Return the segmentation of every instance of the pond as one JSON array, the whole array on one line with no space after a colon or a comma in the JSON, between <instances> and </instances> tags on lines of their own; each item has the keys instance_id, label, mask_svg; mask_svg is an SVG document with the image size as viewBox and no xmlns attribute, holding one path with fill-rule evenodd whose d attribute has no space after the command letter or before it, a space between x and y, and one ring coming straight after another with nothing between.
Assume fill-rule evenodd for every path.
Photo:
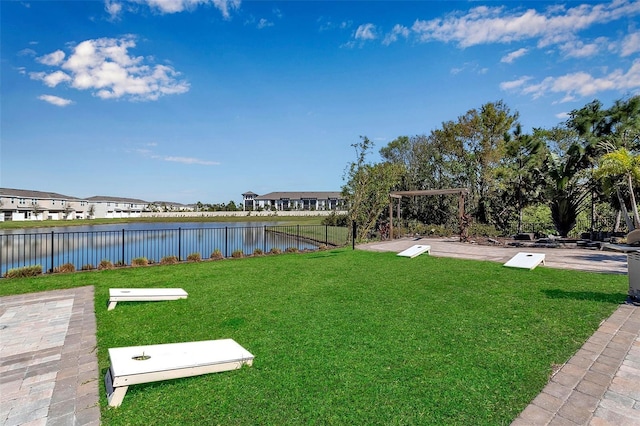
<instances>
[{"instance_id":1,"label":"pond","mask_svg":"<svg viewBox=\"0 0 640 426\"><path fill-rule=\"evenodd\" d=\"M218 249L224 257L230 257L237 251L249 256L258 251L267 252L273 249L283 251L293 248L300 250L316 249L321 244L329 244L329 227L322 225L287 225L271 222L216 223L212 222L159 223L155 222L106 225L70 226L46 228L0 230L0 277L10 269L24 266L41 265L44 272L50 272L64 264L71 263L77 269L94 269L105 259L115 264L130 265L133 259L144 257L153 262L159 262L165 257L174 256L183 261L191 254L197 253L203 258L207 258Z\"/></svg>"}]
</instances>

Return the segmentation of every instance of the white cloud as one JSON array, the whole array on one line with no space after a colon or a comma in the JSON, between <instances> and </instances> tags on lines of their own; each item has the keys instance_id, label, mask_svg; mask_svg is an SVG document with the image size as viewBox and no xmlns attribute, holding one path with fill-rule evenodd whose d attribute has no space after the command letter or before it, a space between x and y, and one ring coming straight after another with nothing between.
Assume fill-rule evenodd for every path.
<instances>
[{"instance_id":1,"label":"white cloud","mask_svg":"<svg viewBox=\"0 0 640 426\"><path fill-rule=\"evenodd\" d=\"M39 72L30 74L32 79L40 80L50 87L54 87L61 83L68 83L71 87L81 90L92 90L94 95L103 99L126 98L132 100L155 100L164 95L186 93L189 89L189 85L186 81L178 79L181 74L168 65L156 65L144 63L146 58L130 56L129 49L134 48L136 44L134 38L129 36L120 39L104 38L84 41L75 46L72 53L64 60L58 64L61 69L49 73ZM61 56L58 51L41 58L57 58ZM48 64L53 64L57 61L51 60Z\"/></svg>"},{"instance_id":2,"label":"white cloud","mask_svg":"<svg viewBox=\"0 0 640 426\"><path fill-rule=\"evenodd\" d=\"M42 95L37 98L56 106L64 107L69 105L73 103L71 100L51 95Z\"/></svg>"},{"instance_id":3,"label":"white cloud","mask_svg":"<svg viewBox=\"0 0 640 426\"><path fill-rule=\"evenodd\" d=\"M241 0L124 0L136 3L145 4L152 9L162 14L170 14L193 10L202 5L206 5L210 4L220 11L224 19L230 19L232 10L238 10L241 4ZM110 0L105 0L105 8L112 18L118 15L122 9L122 4L114 2Z\"/></svg>"},{"instance_id":4,"label":"white cloud","mask_svg":"<svg viewBox=\"0 0 640 426\"><path fill-rule=\"evenodd\" d=\"M622 43L622 48L621 55L624 57L631 55L635 53L640 52L640 32L636 32L630 34L625 37Z\"/></svg>"},{"instance_id":5,"label":"white cloud","mask_svg":"<svg viewBox=\"0 0 640 426\"><path fill-rule=\"evenodd\" d=\"M355 33L354 38L357 40L373 40L377 38L376 33L376 29L375 25L371 23L366 23L368 24L363 24L358 27Z\"/></svg>"},{"instance_id":6,"label":"white cloud","mask_svg":"<svg viewBox=\"0 0 640 426\"><path fill-rule=\"evenodd\" d=\"M105 0L105 10L110 16L110 20L114 20L118 19L121 13L123 8L122 4L118 1L109 0Z\"/></svg>"},{"instance_id":7,"label":"white cloud","mask_svg":"<svg viewBox=\"0 0 640 426\"><path fill-rule=\"evenodd\" d=\"M410 29L406 27L399 24L396 24L390 33L385 36L382 43L385 45L389 45L392 43L397 41L399 37L408 38L410 34Z\"/></svg>"},{"instance_id":8,"label":"white cloud","mask_svg":"<svg viewBox=\"0 0 640 426\"><path fill-rule=\"evenodd\" d=\"M599 37L591 43L585 43L579 40L572 40L564 43L559 46L562 53L567 57L580 58L590 57L595 55L602 49L606 49L609 41L604 37Z\"/></svg>"},{"instance_id":9,"label":"white cloud","mask_svg":"<svg viewBox=\"0 0 640 426\"><path fill-rule=\"evenodd\" d=\"M579 97L591 97L601 92L614 90L623 92L640 90L640 59L636 59L627 72L617 69L605 75L597 77L585 72L580 72L572 73L557 77L547 77L540 82L535 84L526 85L526 80L520 84L503 83L501 86L504 90L509 90L520 89L521 94L531 95L535 99L550 94L562 94L564 97L561 102L565 102L576 99Z\"/></svg>"},{"instance_id":10,"label":"white cloud","mask_svg":"<svg viewBox=\"0 0 640 426\"><path fill-rule=\"evenodd\" d=\"M533 38L539 39L538 46L542 47L571 40L574 34L595 24L608 22L625 17L633 16L640 13L640 2L632 0L615 0L607 4L584 4L568 9L558 7L550 8L542 13L532 9L521 12L506 13L503 7L492 7L482 6L472 9L465 14L453 13L444 18L429 20L416 20L411 29L420 40L426 42L430 41L455 42L462 48L481 44L494 43L506 43Z\"/></svg>"},{"instance_id":11,"label":"white cloud","mask_svg":"<svg viewBox=\"0 0 640 426\"><path fill-rule=\"evenodd\" d=\"M499 85L502 90L514 90L521 87L528 81L532 78L528 76L524 76L516 80L511 81L503 82Z\"/></svg>"},{"instance_id":12,"label":"white cloud","mask_svg":"<svg viewBox=\"0 0 640 426\"><path fill-rule=\"evenodd\" d=\"M258 29L263 29L269 27L274 26L274 23L267 20L268 19L262 18L261 18L258 23L257 26Z\"/></svg>"},{"instance_id":13,"label":"white cloud","mask_svg":"<svg viewBox=\"0 0 640 426\"><path fill-rule=\"evenodd\" d=\"M519 58L525 55L528 51L529 50L525 48L521 48L517 50L510 53L506 55L501 58L501 62L506 63L512 63L514 60Z\"/></svg>"},{"instance_id":14,"label":"white cloud","mask_svg":"<svg viewBox=\"0 0 640 426\"><path fill-rule=\"evenodd\" d=\"M38 53L34 50L29 48L27 48L20 50L18 53L19 56L34 56Z\"/></svg>"},{"instance_id":15,"label":"white cloud","mask_svg":"<svg viewBox=\"0 0 640 426\"><path fill-rule=\"evenodd\" d=\"M65 53L60 50L51 53L37 58L36 60L41 63L46 65L55 66L61 64L65 57Z\"/></svg>"},{"instance_id":16,"label":"white cloud","mask_svg":"<svg viewBox=\"0 0 640 426\"><path fill-rule=\"evenodd\" d=\"M184 164L191 164L211 166L220 164L219 162L209 161L191 157L169 156L164 156L153 155L151 158L169 162L176 162Z\"/></svg>"}]
</instances>

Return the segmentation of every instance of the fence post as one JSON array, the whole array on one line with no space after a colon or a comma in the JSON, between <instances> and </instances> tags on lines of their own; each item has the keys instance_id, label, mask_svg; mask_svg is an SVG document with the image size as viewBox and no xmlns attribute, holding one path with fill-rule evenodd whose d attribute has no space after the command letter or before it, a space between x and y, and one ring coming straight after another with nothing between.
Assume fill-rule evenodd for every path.
<instances>
[{"instance_id":1,"label":"fence post","mask_svg":"<svg viewBox=\"0 0 640 426\"><path fill-rule=\"evenodd\" d=\"M51 231L51 268L49 272L52 273L53 273L54 265L54 231Z\"/></svg>"},{"instance_id":2,"label":"fence post","mask_svg":"<svg viewBox=\"0 0 640 426\"><path fill-rule=\"evenodd\" d=\"M122 251L121 262L123 266L125 263L125 230L123 227L122 232Z\"/></svg>"},{"instance_id":3,"label":"fence post","mask_svg":"<svg viewBox=\"0 0 640 426\"><path fill-rule=\"evenodd\" d=\"M225 226L225 258L229 257L228 256L228 228L229 227Z\"/></svg>"},{"instance_id":4,"label":"fence post","mask_svg":"<svg viewBox=\"0 0 640 426\"><path fill-rule=\"evenodd\" d=\"M178 230L178 261L181 261L181 227L179 227Z\"/></svg>"},{"instance_id":5,"label":"fence post","mask_svg":"<svg viewBox=\"0 0 640 426\"><path fill-rule=\"evenodd\" d=\"M328 248L328 225L325 225L325 244Z\"/></svg>"},{"instance_id":6,"label":"fence post","mask_svg":"<svg viewBox=\"0 0 640 426\"><path fill-rule=\"evenodd\" d=\"M263 225L263 252L266 253L266 225Z\"/></svg>"},{"instance_id":7,"label":"fence post","mask_svg":"<svg viewBox=\"0 0 640 426\"><path fill-rule=\"evenodd\" d=\"M297 245L296 247L299 251L300 249L300 225L296 225L296 229Z\"/></svg>"},{"instance_id":8,"label":"fence post","mask_svg":"<svg viewBox=\"0 0 640 426\"><path fill-rule=\"evenodd\" d=\"M357 228L356 230L357 225L355 220L353 221L352 222L352 249L355 250L355 243L357 232Z\"/></svg>"}]
</instances>

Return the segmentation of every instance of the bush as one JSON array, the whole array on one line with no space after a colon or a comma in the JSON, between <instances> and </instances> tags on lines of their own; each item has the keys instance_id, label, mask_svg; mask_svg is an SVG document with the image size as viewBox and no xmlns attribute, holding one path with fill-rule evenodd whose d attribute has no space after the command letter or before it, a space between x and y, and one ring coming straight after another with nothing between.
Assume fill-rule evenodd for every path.
<instances>
[{"instance_id":1,"label":"bush","mask_svg":"<svg viewBox=\"0 0 640 426\"><path fill-rule=\"evenodd\" d=\"M114 269L115 267L111 261L104 259L103 259L98 266L97 270Z\"/></svg>"},{"instance_id":2,"label":"bush","mask_svg":"<svg viewBox=\"0 0 640 426\"><path fill-rule=\"evenodd\" d=\"M271 254L281 254L282 252L282 250L280 248L274 247L268 252Z\"/></svg>"},{"instance_id":3,"label":"bush","mask_svg":"<svg viewBox=\"0 0 640 426\"><path fill-rule=\"evenodd\" d=\"M144 257L133 258L131 265L135 267L141 266L145 266L149 264L148 258Z\"/></svg>"},{"instance_id":4,"label":"bush","mask_svg":"<svg viewBox=\"0 0 640 426\"><path fill-rule=\"evenodd\" d=\"M187 256L187 261L192 262L199 262L202 260L201 257L200 253L196 252L194 253L192 253Z\"/></svg>"},{"instance_id":5,"label":"bush","mask_svg":"<svg viewBox=\"0 0 640 426\"><path fill-rule=\"evenodd\" d=\"M174 264L178 263L178 258L175 256L166 256L162 258L160 262L161 265L167 265Z\"/></svg>"},{"instance_id":6,"label":"bush","mask_svg":"<svg viewBox=\"0 0 640 426\"><path fill-rule=\"evenodd\" d=\"M299 250L295 247L288 247L287 249L286 247L285 253L298 253Z\"/></svg>"},{"instance_id":7,"label":"bush","mask_svg":"<svg viewBox=\"0 0 640 426\"><path fill-rule=\"evenodd\" d=\"M216 249L211 253L210 258L211 259L216 260L223 259L223 256L220 250L218 249Z\"/></svg>"},{"instance_id":8,"label":"bush","mask_svg":"<svg viewBox=\"0 0 640 426\"><path fill-rule=\"evenodd\" d=\"M17 278L37 276L42 274L42 265L34 265L32 266L28 266L17 268L10 269L5 273L4 278Z\"/></svg>"},{"instance_id":9,"label":"bush","mask_svg":"<svg viewBox=\"0 0 640 426\"><path fill-rule=\"evenodd\" d=\"M233 251L231 257L234 258L240 258L244 257L244 254L242 250L240 249L238 249Z\"/></svg>"},{"instance_id":10,"label":"bush","mask_svg":"<svg viewBox=\"0 0 640 426\"><path fill-rule=\"evenodd\" d=\"M76 270L75 266L71 263L66 263L54 269L55 274L56 273L68 273L75 272Z\"/></svg>"},{"instance_id":11,"label":"bush","mask_svg":"<svg viewBox=\"0 0 640 426\"><path fill-rule=\"evenodd\" d=\"M473 223L469 228L468 235L471 236L496 237L502 234L496 229L495 226L486 224Z\"/></svg>"},{"instance_id":12,"label":"bush","mask_svg":"<svg viewBox=\"0 0 640 426\"><path fill-rule=\"evenodd\" d=\"M82 272L83 271L87 271L95 269L93 268L95 267L91 264L86 264L81 267Z\"/></svg>"},{"instance_id":13,"label":"bush","mask_svg":"<svg viewBox=\"0 0 640 426\"><path fill-rule=\"evenodd\" d=\"M253 255L256 256L260 256L264 255L264 251L262 249L258 248L256 248L255 250L254 248Z\"/></svg>"},{"instance_id":14,"label":"bush","mask_svg":"<svg viewBox=\"0 0 640 426\"><path fill-rule=\"evenodd\" d=\"M349 220L348 215L344 214L338 214L334 211L333 211L322 220L321 224L327 226L334 226L347 227L349 224Z\"/></svg>"}]
</instances>

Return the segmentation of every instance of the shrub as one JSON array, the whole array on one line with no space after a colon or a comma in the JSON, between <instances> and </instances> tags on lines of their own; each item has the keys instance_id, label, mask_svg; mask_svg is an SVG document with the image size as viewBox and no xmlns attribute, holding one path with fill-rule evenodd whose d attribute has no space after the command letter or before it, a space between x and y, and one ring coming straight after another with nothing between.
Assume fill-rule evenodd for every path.
<instances>
[{"instance_id":1,"label":"shrub","mask_svg":"<svg viewBox=\"0 0 640 426\"><path fill-rule=\"evenodd\" d=\"M244 257L244 254L242 250L240 249L238 249L233 251L231 257L234 258L240 258Z\"/></svg>"},{"instance_id":2,"label":"shrub","mask_svg":"<svg viewBox=\"0 0 640 426\"><path fill-rule=\"evenodd\" d=\"M97 270L114 269L115 267L111 261L104 259L103 259L98 266Z\"/></svg>"},{"instance_id":3,"label":"shrub","mask_svg":"<svg viewBox=\"0 0 640 426\"><path fill-rule=\"evenodd\" d=\"M202 260L201 257L200 253L196 252L194 253L192 253L187 256L187 261L194 262L199 262Z\"/></svg>"},{"instance_id":4,"label":"shrub","mask_svg":"<svg viewBox=\"0 0 640 426\"><path fill-rule=\"evenodd\" d=\"M161 265L167 265L174 264L178 263L178 258L175 256L166 256L162 258L160 262Z\"/></svg>"},{"instance_id":5,"label":"shrub","mask_svg":"<svg viewBox=\"0 0 640 426\"><path fill-rule=\"evenodd\" d=\"M503 234L494 227L496 226L486 224L473 223L469 228L469 236L496 237Z\"/></svg>"},{"instance_id":6,"label":"shrub","mask_svg":"<svg viewBox=\"0 0 640 426\"><path fill-rule=\"evenodd\" d=\"M286 247L285 253L298 253L299 250L295 247L288 247L287 249Z\"/></svg>"},{"instance_id":7,"label":"shrub","mask_svg":"<svg viewBox=\"0 0 640 426\"><path fill-rule=\"evenodd\" d=\"M344 214L337 214L334 210L329 215L324 218L321 223L322 225L331 226L337 226L344 227L348 226L349 222L348 215Z\"/></svg>"},{"instance_id":8,"label":"shrub","mask_svg":"<svg viewBox=\"0 0 640 426\"><path fill-rule=\"evenodd\" d=\"M255 256L259 256L264 255L264 251L262 249L258 248L256 248L255 250L254 248L253 255Z\"/></svg>"},{"instance_id":9,"label":"shrub","mask_svg":"<svg viewBox=\"0 0 640 426\"><path fill-rule=\"evenodd\" d=\"M318 251L324 251L329 249L329 247L328 246L323 244L323 245L318 246Z\"/></svg>"},{"instance_id":10,"label":"shrub","mask_svg":"<svg viewBox=\"0 0 640 426\"><path fill-rule=\"evenodd\" d=\"M32 266L28 266L17 268L10 269L5 273L4 278L18 278L36 276L42 274L42 265L34 265Z\"/></svg>"},{"instance_id":11,"label":"shrub","mask_svg":"<svg viewBox=\"0 0 640 426\"><path fill-rule=\"evenodd\" d=\"M81 269L83 271L93 270L94 268L95 267L91 264L86 264L82 266Z\"/></svg>"},{"instance_id":12,"label":"shrub","mask_svg":"<svg viewBox=\"0 0 640 426\"><path fill-rule=\"evenodd\" d=\"M220 250L218 249L216 249L211 253L210 258L210 259L219 260L219 259L223 259L223 256Z\"/></svg>"},{"instance_id":13,"label":"shrub","mask_svg":"<svg viewBox=\"0 0 640 426\"><path fill-rule=\"evenodd\" d=\"M282 252L282 250L280 248L274 247L268 252L271 254L281 254Z\"/></svg>"},{"instance_id":14,"label":"shrub","mask_svg":"<svg viewBox=\"0 0 640 426\"><path fill-rule=\"evenodd\" d=\"M68 273L75 272L76 268L75 267L72 263L66 263L54 269L55 274L56 273Z\"/></svg>"},{"instance_id":15,"label":"shrub","mask_svg":"<svg viewBox=\"0 0 640 426\"><path fill-rule=\"evenodd\" d=\"M141 266L145 266L149 264L148 258L144 257L133 258L131 265L135 267Z\"/></svg>"}]
</instances>

